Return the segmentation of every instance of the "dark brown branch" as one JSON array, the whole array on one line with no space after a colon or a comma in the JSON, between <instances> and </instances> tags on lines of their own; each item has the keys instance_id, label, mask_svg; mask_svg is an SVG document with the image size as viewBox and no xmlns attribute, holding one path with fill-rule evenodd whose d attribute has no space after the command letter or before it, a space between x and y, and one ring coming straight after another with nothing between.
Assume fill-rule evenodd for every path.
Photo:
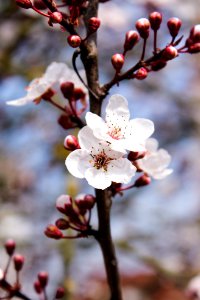
<instances>
[{"instance_id":1,"label":"dark brown branch","mask_svg":"<svg viewBox=\"0 0 200 300\"><path fill-rule=\"evenodd\" d=\"M0 280L0 288L1 288L6 291L8 292L9 298L17 297L18 298L24 300L31 300L30 298L21 292L17 289L13 288L4 278Z\"/></svg>"}]
</instances>

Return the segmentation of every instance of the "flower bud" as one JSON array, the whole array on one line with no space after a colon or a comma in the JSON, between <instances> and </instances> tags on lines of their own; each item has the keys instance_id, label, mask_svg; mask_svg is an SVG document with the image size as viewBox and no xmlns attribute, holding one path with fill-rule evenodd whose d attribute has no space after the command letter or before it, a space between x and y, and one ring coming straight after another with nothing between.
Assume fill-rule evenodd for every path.
<instances>
[{"instance_id":1,"label":"flower bud","mask_svg":"<svg viewBox=\"0 0 200 300\"><path fill-rule=\"evenodd\" d=\"M75 199L75 202L79 209L84 210L89 210L93 208L95 204L96 200L96 199L93 195L89 194L85 195L81 195Z\"/></svg>"},{"instance_id":2,"label":"flower bud","mask_svg":"<svg viewBox=\"0 0 200 300\"><path fill-rule=\"evenodd\" d=\"M163 58L163 59L167 60L171 60L175 58L176 56L177 58L178 53L177 49L175 47L171 46L167 46L164 51L162 56Z\"/></svg>"},{"instance_id":3,"label":"flower bud","mask_svg":"<svg viewBox=\"0 0 200 300\"><path fill-rule=\"evenodd\" d=\"M22 267L23 268L25 258L24 260L24 256L20 255L21 254L17 254L15 255L14 255L13 259L14 263L14 267L17 272L21 271Z\"/></svg>"},{"instance_id":4,"label":"flower bud","mask_svg":"<svg viewBox=\"0 0 200 300\"><path fill-rule=\"evenodd\" d=\"M14 240L10 239L8 240L7 240L4 246L5 246L6 251L9 256L12 256L15 250L16 246L16 244Z\"/></svg>"},{"instance_id":5,"label":"flower bud","mask_svg":"<svg viewBox=\"0 0 200 300\"><path fill-rule=\"evenodd\" d=\"M35 281L34 284L34 288L37 294L41 294L42 293L42 289L41 285L39 281Z\"/></svg>"},{"instance_id":6,"label":"flower bud","mask_svg":"<svg viewBox=\"0 0 200 300\"><path fill-rule=\"evenodd\" d=\"M140 69L139 68L137 72L136 72L134 77L139 80L141 80L145 79L148 75L148 70L146 68L142 67Z\"/></svg>"},{"instance_id":7,"label":"flower bud","mask_svg":"<svg viewBox=\"0 0 200 300\"><path fill-rule=\"evenodd\" d=\"M193 42L194 43L200 43L200 24L197 25L196 25L191 29L190 33L190 37L189 37Z\"/></svg>"},{"instance_id":8,"label":"flower bud","mask_svg":"<svg viewBox=\"0 0 200 300\"><path fill-rule=\"evenodd\" d=\"M90 33L93 33L97 31L100 26L101 22L99 18L95 17L93 17L89 19L88 25L88 29Z\"/></svg>"},{"instance_id":9,"label":"flower bud","mask_svg":"<svg viewBox=\"0 0 200 300\"><path fill-rule=\"evenodd\" d=\"M76 48L80 46L82 40L81 40L80 36L76 35L71 35L69 36L68 36L67 40L69 45L73 48Z\"/></svg>"},{"instance_id":10,"label":"flower bud","mask_svg":"<svg viewBox=\"0 0 200 300\"><path fill-rule=\"evenodd\" d=\"M140 159L144 157L146 153L146 151L140 152L136 152L130 151L127 158L131 161L136 161L134 160Z\"/></svg>"},{"instance_id":11,"label":"flower bud","mask_svg":"<svg viewBox=\"0 0 200 300\"><path fill-rule=\"evenodd\" d=\"M56 292L55 299L60 299L64 297L65 293L64 288L60 287L59 287Z\"/></svg>"},{"instance_id":12,"label":"flower bud","mask_svg":"<svg viewBox=\"0 0 200 300\"><path fill-rule=\"evenodd\" d=\"M45 232L44 232L46 236L50 238L57 239L57 240L62 238L63 236L62 232L54 225L50 224L45 230Z\"/></svg>"},{"instance_id":13,"label":"flower bud","mask_svg":"<svg viewBox=\"0 0 200 300\"><path fill-rule=\"evenodd\" d=\"M59 229L61 230L65 230L69 228L69 222L66 220L62 218L59 219L55 221L57 222L55 224L58 228Z\"/></svg>"},{"instance_id":14,"label":"flower bud","mask_svg":"<svg viewBox=\"0 0 200 300\"><path fill-rule=\"evenodd\" d=\"M126 34L124 46L124 50L127 51L131 50L138 42L140 38L140 37L137 31L131 30L126 33Z\"/></svg>"},{"instance_id":15,"label":"flower bud","mask_svg":"<svg viewBox=\"0 0 200 300\"><path fill-rule=\"evenodd\" d=\"M42 0L34 0L33 3L35 8L36 8L40 10L48 9L47 8L47 7Z\"/></svg>"},{"instance_id":16,"label":"flower bud","mask_svg":"<svg viewBox=\"0 0 200 300\"><path fill-rule=\"evenodd\" d=\"M112 64L115 70L118 72L120 71L124 64L124 56L121 54L114 54L111 59Z\"/></svg>"},{"instance_id":17,"label":"flower bud","mask_svg":"<svg viewBox=\"0 0 200 300\"><path fill-rule=\"evenodd\" d=\"M78 141L76 137L72 135L68 135L65 139L64 142L64 146L67 150L72 151L77 149L81 149L80 148Z\"/></svg>"},{"instance_id":18,"label":"flower bud","mask_svg":"<svg viewBox=\"0 0 200 300\"><path fill-rule=\"evenodd\" d=\"M159 61L152 62L151 65L151 70L154 71L158 71L165 67L167 64L167 62L163 60L157 60Z\"/></svg>"},{"instance_id":19,"label":"flower bud","mask_svg":"<svg viewBox=\"0 0 200 300\"><path fill-rule=\"evenodd\" d=\"M61 13L59 12L54 12L50 14L50 21L53 23L61 23L63 18Z\"/></svg>"},{"instance_id":20,"label":"flower bud","mask_svg":"<svg viewBox=\"0 0 200 300\"><path fill-rule=\"evenodd\" d=\"M71 99L69 98L73 97L74 89L74 84L72 82L66 81L67 82L63 82L60 86L61 92L62 90L63 96L67 99Z\"/></svg>"},{"instance_id":21,"label":"flower bud","mask_svg":"<svg viewBox=\"0 0 200 300\"><path fill-rule=\"evenodd\" d=\"M170 33L173 38L177 36L179 31L182 24L182 22L179 18L173 17L174 18L170 18L167 23L168 28Z\"/></svg>"},{"instance_id":22,"label":"flower bud","mask_svg":"<svg viewBox=\"0 0 200 300\"><path fill-rule=\"evenodd\" d=\"M143 39L147 39L149 35L150 23L148 19L144 18L140 18L136 23L135 25L140 35Z\"/></svg>"},{"instance_id":23,"label":"flower bud","mask_svg":"<svg viewBox=\"0 0 200 300\"><path fill-rule=\"evenodd\" d=\"M72 198L68 195L62 195L58 197L56 201L56 207L58 211L65 214L67 210L71 208L72 206Z\"/></svg>"},{"instance_id":24,"label":"flower bud","mask_svg":"<svg viewBox=\"0 0 200 300\"><path fill-rule=\"evenodd\" d=\"M200 51L200 43L196 43L192 45L188 48L188 52L192 54L195 53L199 53Z\"/></svg>"},{"instance_id":25,"label":"flower bud","mask_svg":"<svg viewBox=\"0 0 200 300\"><path fill-rule=\"evenodd\" d=\"M153 12L149 15L149 19L151 26L152 30L153 30L157 31L160 27L162 20L162 14L158 12Z\"/></svg>"},{"instance_id":26,"label":"flower bud","mask_svg":"<svg viewBox=\"0 0 200 300\"><path fill-rule=\"evenodd\" d=\"M42 271L38 273L38 280L42 288L45 288L47 286L48 282L49 275L48 274L46 271Z\"/></svg>"},{"instance_id":27,"label":"flower bud","mask_svg":"<svg viewBox=\"0 0 200 300\"><path fill-rule=\"evenodd\" d=\"M148 185L151 183L151 179L148 175L144 174L136 180L134 186L139 188L140 187Z\"/></svg>"},{"instance_id":28,"label":"flower bud","mask_svg":"<svg viewBox=\"0 0 200 300\"><path fill-rule=\"evenodd\" d=\"M15 0L16 4L20 7L26 9L32 8L32 2L29 0Z\"/></svg>"},{"instance_id":29,"label":"flower bud","mask_svg":"<svg viewBox=\"0 0 200 300\"><path fill-rule=\"evenodd\" d=\"M86 95L83 89L78 87L75 87L74 90L74 96L75 100L84 99Z\"/></svg>"},{"instance_id":30,"label":"flower bud","mask_svg":"<svg viewBox=\"0 0 200 300\"><path fill-rule=\"evenodd\" d=\"M72 122L70 118L70 115L62 114L58 119L58 123L62 128L66 129L70 129L76 124Z\"/></svg>"}]
</instances>

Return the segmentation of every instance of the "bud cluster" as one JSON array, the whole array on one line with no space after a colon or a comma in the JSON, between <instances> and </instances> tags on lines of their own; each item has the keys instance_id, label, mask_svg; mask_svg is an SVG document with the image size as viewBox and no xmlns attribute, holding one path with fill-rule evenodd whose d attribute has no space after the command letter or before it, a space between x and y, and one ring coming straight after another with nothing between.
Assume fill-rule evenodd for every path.
<instances>
[{"instance_id":1,"label":"bud cluster","mask_svg":"<svg viewBox=\"0 0 200 300\"><path fill-rule=\"evenodd\" d=\"M23 294L21 290L22 288L22 284L20 280L20 273L22 270L24 265L25 257L20 254L15 254L16 246L16 244L14 240L9 239L5 242L4 247L6 252L8 256L8 260L4 270L0 270L0 289L4 290L6 294L5 295L2 299L9 299L17 297L18 298L25 299L29 299L27 295ZM37 281L34 282L34 288L37 294L40 294L43 298L47 300L46 287L48 283L48 277L49 277L47 272L40 272L39 274L38 272L38 277ZM11 265L13 262L13 266L16 273L16 278L15 282L11 284L8 280L7 277L8 271ZM64 297L64 290L62 287L58 287L55 294L54 299L60 299Z\"/></svg>"},{"instance_id":2,"label":"bud cluster","mask_svg":"<svg viewBox=\"0 0 200 300\"><path fill-rule=\"evenodd\" d=\"M58 198L56 202L56 206L57 210L65 216L65 218L60 218L56 220L55 225L53 224L48 225L45 231L45 235L50 238L57 239L70 238L87 237L91 229L90 225L91 211L95 204L95 196L88 194L84 195L77 196L74 200L68 195L62 195ZM62 233L62 231L67 229L71 229L77 232L77 235L73 236L67 236Z\"/></svg>"}]
</instances>

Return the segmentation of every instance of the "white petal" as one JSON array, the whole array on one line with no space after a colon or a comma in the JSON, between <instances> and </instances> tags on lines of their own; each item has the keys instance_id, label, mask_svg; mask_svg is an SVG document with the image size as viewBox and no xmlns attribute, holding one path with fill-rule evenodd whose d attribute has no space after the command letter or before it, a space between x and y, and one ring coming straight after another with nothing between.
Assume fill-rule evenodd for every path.
<instances>
[{"instance_id":1,"label":"white petal","mask_svg":"<svg viewBox=\"0 0 200 300\"><path fill-rule=\"evenodd\" d=\"M50 82L54 82L59 80L63 75L66 70L70 70L68 66L66 64L62 63L52 62L47 68L45 73L43 77L43 79Z\"/></svg>"},{"instance_id":2,"label":"white petal","mask_svg":"<svg viewBox=\"0 0 200 300\"><path fill-rule=\"evenodd\" d=\"M121 159L114 160L110 162L107 169L107 173L111 181L119 183L126 183L130 182L131 178L135 175L136 169L128 159L124 158L119 158Z\"/></svg>"},{"instance_id":3,"label":"white petal","mask_svg":"<svg viewBox=\"0 0 200 300\"><path fill-rule=\"evenodd\" d=\"M28 97L32 99L32 101L37 98L42 96L51 86L51 84L42 78L40 79L34 79L29 85L27 89L27 93Z\"/></svg>"},{"instance_id":4,"label":"white petal","mask_svg":"<svg viewBox=\"0 0 200 300\"><path fill-rule=\"evenodd\" d=\"M100 140L95 137L92 130L88 126L84 126L79 132L78 135L79 143L81 148L87 150L87 151L91 151L92 149L96 149L96 152L100 145Z\"/></svg>"},{"instance_id":5,"label":"white petal","mask_svg":"<svg viewBox=\"0 0 200 300\"><path fill-rule=\"evenodd\" d=\"M91 128L93 132L96 137L105 140L107 140L108 134L107 136L108 128L106 124L103 119L99 116L93 113L89 112L87 112L86 115L86 121L87 125Z\"/></svg>"},{"instance_id":6,"label":"white petal","mask_svg":"<svg viewBox=\"0 0 200 300\"><path fill-rule=\"evenodd\" d=\"M145 144L145 147L147 151L152 152L156 152L156 151L158 148L158 142L157 140L153 138L149 138L149 140L148 138Z\"/></svg>"},{"instance_id":7,"label":"white petal","mask_svg":"<svg viewBox=\"0 0 200 300\"><path fill-rule=\"evenodd\" d=\"M159 179L157 180L163 179L172 173L174 171L171 169L166 169L161 172L159 173L152 174L152 177L155 179Z\"/></svg>"},{"instance_id":8,"label":"white petal","mask_svg":"<svg viewBox=\"0 0 200 300\"><path fill-rule=\"evenodd\" d=\"M131 138L135 140L142 141L144 141L151 136L154 131L154 125L152 121L147 119L139 118L134 119L130 120L129 125L128 129L127 127L126 138Z\"/></svg>"},{"instance_id":9,"label":"white petal","mask_svg":"<svg viewBox=\"0 0 200 300\"><path fill-rule=\"evenodd\" d=\"M120 124L122 123L125 125L128 121L130 117L130 113L128 107L128 103L126 99L122 96L118 94L114 95L113 95L109 100L108 104L106 108L106 121L109 125L116 124L120 122Z\"/></svg>"},{"instance_id":10,"label":"white petal","mask_svg":"<svg viewBox=\"0 0 200 300\"><path fill-rule=\"evenodd\" d=\"M120 146L127 150L135 152L141 152L146 151L145 142L145 141L138 140L134 138L130 139L131 138L128 138L121 140L121 144L123 144Z\"/></svg>"},{"instance_id":11,"label":"white petal","mask_svg":"<svg viewBox=\"0 0 200 300\"><path fill-rule=\"evenodd\" d=\"M89 184L90 185L97 189L101 189L103 190L110 186L111 185L111 181L109 177L107 176L106 172L101 169L97 170L99 169L93 168L89 168L85 173L85 177Z\"/></svg>"},{"instance_id":12,"label":"white petal","mask_svg":"<svg viewBox=\"0 0 200 300\"><path fill-rule=\"evenodd\" d=\"M79 149L70 153L66 159L65 163L68 170L73 176L80 178L84 178L85 176L85 172L87 168L91 167L90 162L89 162L91 158L87 151L80 149Z\"/></svg>"},{"instance_id":13,"label":"white petal","mask_svg":"<svg viewBox=\"0 0 200 300\"><path fill-rule=\"evenodd\" d=\"M159 149L157 153L158 156L160 161L160 166L161 164L163 168L165 168L169 165L171 161L171 157L167 151L163 149Z\"/></svg>"},{"instance_id":14,"label":"white petal","mask_svg":"<svg viewBox=\"0 0 200 300\"><path fill-rule=\"evenodd\" d=\"M26 96L27 97L20 98L15 100L7 101L6 104L8 105L19 106L26 105L26 104L31 102L34 100L30 98Z\"/></svg>"}]
</instances>

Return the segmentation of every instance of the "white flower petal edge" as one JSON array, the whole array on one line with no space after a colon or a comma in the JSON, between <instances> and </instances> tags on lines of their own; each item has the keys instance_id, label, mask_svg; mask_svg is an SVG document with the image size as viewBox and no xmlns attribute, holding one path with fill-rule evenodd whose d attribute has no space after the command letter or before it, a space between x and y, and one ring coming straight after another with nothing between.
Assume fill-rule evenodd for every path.
<instances>
[{"instance_id":1,"label":"white flower petal edge","mask_svg":"<svg viewBox=\"0 0 200 300\"><path fill-rule=\"evenodd\" d=\"M89 162L91 158L87 151L86 150L78 149L79 150L74 150L74 151L70 153L66 159L65 163L68 170L72 175L78 178L84 178L85 176L85 172L87 169L87 168L91 167L90 163Z\"/></svg>"}]
</instances>

